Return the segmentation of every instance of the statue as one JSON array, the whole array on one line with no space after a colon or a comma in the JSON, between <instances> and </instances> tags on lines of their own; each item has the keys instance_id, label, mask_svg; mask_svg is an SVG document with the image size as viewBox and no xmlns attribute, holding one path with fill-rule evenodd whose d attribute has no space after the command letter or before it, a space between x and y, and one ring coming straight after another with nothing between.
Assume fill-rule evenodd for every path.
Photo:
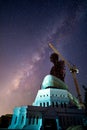
<instances>
[{"instance_id":1,"label":"statue","mask_svg":"<svg viewBox=\"0 0 87 130\"><path fill-rule=\"evenodd\" d=\"M51 68L50 74L54 76L55 76L63 81L64 81L65 75L65 64L63 60L59 60L59 58L58 54L54 53L52 53L50 57L50 61L55 65Z\"/></svg>"}]
</instances>

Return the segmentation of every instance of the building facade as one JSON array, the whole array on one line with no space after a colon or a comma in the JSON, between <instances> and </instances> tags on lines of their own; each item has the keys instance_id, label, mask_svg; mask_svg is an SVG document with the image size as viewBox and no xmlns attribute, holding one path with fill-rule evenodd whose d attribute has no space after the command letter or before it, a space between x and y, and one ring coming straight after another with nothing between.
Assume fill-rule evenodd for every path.
<instances>
[{"instance_id":1,"label":"building facade","mask_svg":"<svg viewBox=\"0 0 87 130\"><path fill-rule=\"evenodd\" d=\"M20 129L37 130L66 130L70 127L77 126L82 126L84 123L85 118L86 120L85 110L81 108L81 107L78 101L68 90L68 86L62 81L54 76L50 75L47 75L44 79L42 83L41 88L38 92L36 96L35 100L31 106L27 106L15 107L14 110L12 120L10 126L9 125L8 129Z\"/></svg>"}]
</instances>

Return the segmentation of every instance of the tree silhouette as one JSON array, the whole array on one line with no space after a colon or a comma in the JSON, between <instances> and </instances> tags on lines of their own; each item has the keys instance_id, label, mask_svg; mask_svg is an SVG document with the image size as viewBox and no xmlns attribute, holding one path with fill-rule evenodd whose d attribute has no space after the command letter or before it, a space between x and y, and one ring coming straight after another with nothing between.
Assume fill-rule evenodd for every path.
<instances>
[{"instance_id":1,"label":"tree silhouette","mask_svg":"<svg viewBox=\"0 0 87 130\"><path fill-rule=\"evenodd\" d=\"M8 128L9 125L11 121L12 115L10 114L6 114L8 115L2 115L0 118L0 128Z\"/></svg>"}]
</instances>

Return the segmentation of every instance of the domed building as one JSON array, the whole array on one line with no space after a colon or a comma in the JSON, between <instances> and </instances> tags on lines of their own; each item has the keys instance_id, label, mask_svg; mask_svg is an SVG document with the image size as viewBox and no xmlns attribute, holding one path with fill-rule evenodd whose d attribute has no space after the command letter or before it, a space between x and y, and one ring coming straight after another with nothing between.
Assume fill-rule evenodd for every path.
<instances>
[{"instance_id":1,"label":"domed building","mask_svg":"<svg viewBox=\"0 0 87 130\"><path fill-rule=\"evenodd\" d=\"M53 130L51 129L58 130L65 130L72 126L83 125L83 121L85 118L85 113L84 109L81 108L79 103L77 99L74 97L72 95L68 90L68 86L61 80L51 75L47 75L44 79L42 83L41 88L38 92L34 102L32 105L33 106L27 106L15 107L11 124L8 129L20 129L37 130Z\"/></svg>"},{"instance_id":2,"label":"domed building","mask_svg":"<svg viewBox=\"0 0 87 130\"><path fill-rule=\"evenodd\" d=\"M51 73L44 78L41 85L41 89L39 90L38 91L35 99L32 105L26 106L15 107L14 110L12 119L11 123L8 128L9 129L19 129L38 130L73 130L79 128L79 130L83 128L83 126L87 125L87 119L85 109L82 108L78 100L69 92L68 87L65 83L64 80L64 76L65 76L62 70L63 70L63 68L58 71L59 73L56 72L57 60L56 62L53 58L52 60L55 64L53 67ZM61 69L61 65L60 63L60 67ZM54 56L53 54L52 56ZM62 61L61 63L63 63Z\"/></svg>"}]
</instances>

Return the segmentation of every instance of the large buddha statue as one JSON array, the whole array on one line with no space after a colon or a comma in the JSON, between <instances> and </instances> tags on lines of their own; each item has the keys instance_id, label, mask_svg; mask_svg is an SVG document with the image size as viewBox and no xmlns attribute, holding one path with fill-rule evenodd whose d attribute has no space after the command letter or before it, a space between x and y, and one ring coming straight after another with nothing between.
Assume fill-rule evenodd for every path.
<instances>
[{"instance_id":1,"label":"large buddha statue","mask_svg":"<svg viewBox=\"0 0 87 130\"><path fill-rule=\"evenodd\" d=\"M53 88L64 89L68 89L68 86L64 83L65 73L65 65L64 61L59 60L59 56L55 53L52 53L50 57L50 61L55 65L51 68L50 74L46 76L45 77L42 83L41 89L42 87L42 89L49 88Z\"/></svg>"},{"instance_id":2,"label":"large buddha statue","mask_svg":"<svg viewBox=\"0 0 87 130\"><path fill-rule=\"evenodd\" d=\"M53 53L52 55L51 53L50 60L54 65L51 69L50 74L54 76L55 76L63 81L64 81L65 75L65 65L64 61L60 60L59 61L59 56L55 53Z\"/></svg>"}]
</instances>

